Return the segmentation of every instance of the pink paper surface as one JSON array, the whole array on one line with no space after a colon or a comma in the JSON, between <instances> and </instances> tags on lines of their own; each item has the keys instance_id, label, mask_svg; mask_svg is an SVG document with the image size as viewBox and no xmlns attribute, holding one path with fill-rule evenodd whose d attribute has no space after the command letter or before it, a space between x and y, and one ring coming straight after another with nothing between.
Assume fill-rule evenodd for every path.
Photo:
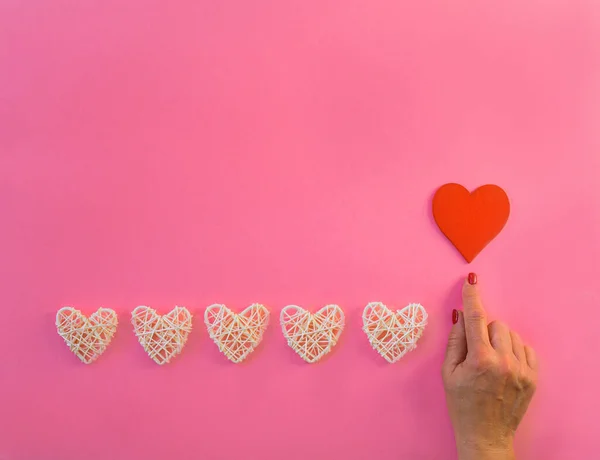
<instances>
[{"instance_id":1,"label":"pink paper surface","mask_svg":"<svg viewBox=\"0 0 600 460\"><path fill-rule=\"evenodd\" d=\"M0 460L239 459L332 460L455 459L452 431L446 414L440 369L453 308L460 306L460 280L471 270L478 273L490 319L502 318L538 350L542 364L538 393L517 437L519 460L597 459L600 219L600 4L594 0L518 1L225 1L29 1L7 0L0 7ZM430 216L431 197L438 186L453 181L472 189L487 182L501 185L511 198L512 214L503 232L469 266L441 234ZM392 366L372 351L361 329L361 311L370 300L398 308L415 301L425 305L431 318L417 349ZM336 302L347 312L347 326L336 349L322 362L308 366L285 344L278 322L279 311L289 303L314 309ZM259 349L242 366L230 364L209 339L201 318L205 307L219 301L238 311L258 301L272 309L271 324ZM132 332L129 314L140 303L165 311L183 304L194 313L194 328L183 354L167 366L158 367L144 353ZM73 305L88 314L103 305L119 312L120 327L108 351L91 367L81 364L56 333L53 317L62 305Z\"/></svg>"}]
</instances>

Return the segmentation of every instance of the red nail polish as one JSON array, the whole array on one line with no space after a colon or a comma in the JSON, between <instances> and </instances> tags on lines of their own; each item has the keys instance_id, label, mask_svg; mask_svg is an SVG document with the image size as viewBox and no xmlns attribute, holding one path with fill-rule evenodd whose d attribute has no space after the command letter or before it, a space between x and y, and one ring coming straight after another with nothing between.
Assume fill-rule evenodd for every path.
<instances>
[{"instance_id":1,"label":"red nail polish","mask_svg":"<svg viewBox=\"0 0 600 460\"><path fill-rule=\"evenodd\" d=\"M457 323L459 318L459 314L457 310L455 309L453 309L452 316L452 323L455 324Z\"/></svg>"},{"instance_id":2,"label":"red nail polish","mask_svg":"<svg viewBox=\"0 0 600 460\"><path fill-rule=\"evenodd\" d=\"M468 276L468 282L470 285L474 285L477 284L477 275L474 273L469 273Z\"/></svg>"}]
</instances>

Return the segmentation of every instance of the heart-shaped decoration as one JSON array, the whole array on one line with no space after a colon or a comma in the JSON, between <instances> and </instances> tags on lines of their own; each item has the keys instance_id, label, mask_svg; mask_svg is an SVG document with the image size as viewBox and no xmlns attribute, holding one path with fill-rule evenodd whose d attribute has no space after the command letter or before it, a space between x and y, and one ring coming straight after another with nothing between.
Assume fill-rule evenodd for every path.
<instances>
[{"instance_id":1,"label":"heart-shaped decoration","mask_svg":"<svg viewBox=\"0 0 600 460\"><path fill-rule=\"evenodd\" d=\"M170 362L170 360L181 352L187 340L192 327L192 316L186 308L177 306L168 313L164 315L160 315L152 308L145 306L139 306L132 311L132 323L134 327L134 331L141 345L148 354L157 364L162 365Z\"/></svg>"},{"instance_id":2,"label":"heart-shaped decoration","mask_svg":"<svg viewBox=\"0 0 600 460\"><path fill-rule=\"evenodd\" d=\"M335 346L344 328L344 313L338 305L327 305L314 314L298 306L288 305L281 312L280 318L283 334L289 346L308 363L317 362Z\"/></svg>"},{"instance_id":3,"label":"heart-shaped decoration","mask_svg":"<svg viewBox=\"0 0 600 460\"><path fill-rule=\"evenodd\" d=\"M427 313L423 306L416 303L412 303L402 309L394 312L381 302L370 302L363 311L363 329L367 336L372 347L384 358L390 363L394 363L407 353L415 349L427 323Z\"/></svg>"},{"instance_id":4,"label":"heart-shaped decoration","mask_svg":"<svg viewBox=\"0 0 600 460\"><path fill-rule=\"evenodd\" d=\"M105 308L100 308L88 318L78 310L71 307L63 307L57 312L56 319L56 325L58 333L64 340L73 353L85 364L89 364L93 362L105 351L116 331L118 323L117 315L114 310Z\"/></svg>"},{"instance_id":5,"label":"heart-shaped decoration","mask_svg":"<svg viewBox=\"0 0 600 460\"><path fill-rule=\"evenodd\" d=\"M215 304L208 307L205 312L205 324L210 336L223 354L234 363L241 363L255 349L262 340L264 332L267 327L269 319L269 311L263 305L255 303L237 315L224 305L220 304Z\"/></svg>"},{"instance_id":6,"label":"heart-shaped decoration","mask_svg":"<svg viewBox=\"0 0 600 460\"><path fill-rule=\"evenodd\" d=\"M469 263L498 235L507 222L510 212L510 205L508 197L503 189L495 185L483 185L471 193L461 185L452 183L444 185L438 189L433 198L432 207L434 219L442 232L452 243Z\"/></svg>"}]
</instances>

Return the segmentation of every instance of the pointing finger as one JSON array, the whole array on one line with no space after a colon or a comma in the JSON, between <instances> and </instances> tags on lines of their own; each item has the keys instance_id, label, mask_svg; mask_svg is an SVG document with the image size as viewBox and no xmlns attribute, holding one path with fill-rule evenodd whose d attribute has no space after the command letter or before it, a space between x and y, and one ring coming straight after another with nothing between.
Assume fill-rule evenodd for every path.
<instances>
[{"instance_id":1,"label":"pointing finger","mask_svg":"<svg viewBox=\"0 0 600 460\"><path fill-rule=\"evenodd\" d=\"M474 351L480 348L487 348L491 347L487 325L487 315L480 298L477 286L477 279L475 274L469 274L468 280L466 280L463 286L462 292L466 337L469 350Z\"/></svg>"}]
</instances>

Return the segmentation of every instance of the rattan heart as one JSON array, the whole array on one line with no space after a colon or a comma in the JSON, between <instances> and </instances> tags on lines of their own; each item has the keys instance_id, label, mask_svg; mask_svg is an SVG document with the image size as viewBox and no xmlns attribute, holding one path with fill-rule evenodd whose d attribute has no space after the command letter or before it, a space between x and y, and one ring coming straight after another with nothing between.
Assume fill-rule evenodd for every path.
<instances>
[{"instance_id":1,"label":"rattan heart","mask_svg":"<svg viewBox=\"0 0 600 460\"><path fill-rule=\"evenodd\" d=\"M344 328L344 313L338 305L327 305L317 312L313 314L302 308L294 305L289 305L281 311L280 320L284 337L286 338L289 346L308 363L314 363L330 352L337 342Z\"/></svg>"},{"instance_id":2,"label":"rattan heart","mask_svg":"<svg viewBox=\"0 0 600 460\"><path fill-rule=\"evenodd\" d=\"M146 306L140 306L132 311L132 322L136 336L144 349L148 354L157 364L162 365L170 362L171 359L182 351L192 327L192 316L188 310L184 307L176 307L168 313L164 315L157 314L155 310Z\"/></svg>"},{"instance_id":3,"label":"rattan heart","mask_svg":"<svg viewBox=\"0 0 600 460\"><path fill-rule=\"evenodd\" d=\"M363 328L373 348L390 363L394 363L408 352L416 348L417 342L422 335L427 322L427 313L423 306L413 303L400 310L394 312L382 303L378 302L371 302L365 308L363 314Z\"/></svg>"},{"instance_id":4,"label":"rattan heart","mask_svg":"<svg viewBox=\"0 0 600 460\"><path fill-rule=\"evenodd\" d=\"M118 323L118 319L116 314L112 309L100 308L88 318L79 311L71 307L64 307L57 312L56 319L56 325L58 333L64 340L71 350L83 363L88 364L93 362L105 351L116 331Z\"/></svg>"},{"instance_id":5,"label":"rattan heart","mask_svg":"<svg viewBox=\"0 0 600 460\"><path fill-rule=\"evenodd\" d=\"M262 340L264 332L267 327L269 319L269 312L262 304L254 304L246 308L243 312L236 314L224 305L215 304L208 307L205 312L205 324L210 336L223 354L234 363L240 363L255 349Z\"/></svg>"}]
</instances>

